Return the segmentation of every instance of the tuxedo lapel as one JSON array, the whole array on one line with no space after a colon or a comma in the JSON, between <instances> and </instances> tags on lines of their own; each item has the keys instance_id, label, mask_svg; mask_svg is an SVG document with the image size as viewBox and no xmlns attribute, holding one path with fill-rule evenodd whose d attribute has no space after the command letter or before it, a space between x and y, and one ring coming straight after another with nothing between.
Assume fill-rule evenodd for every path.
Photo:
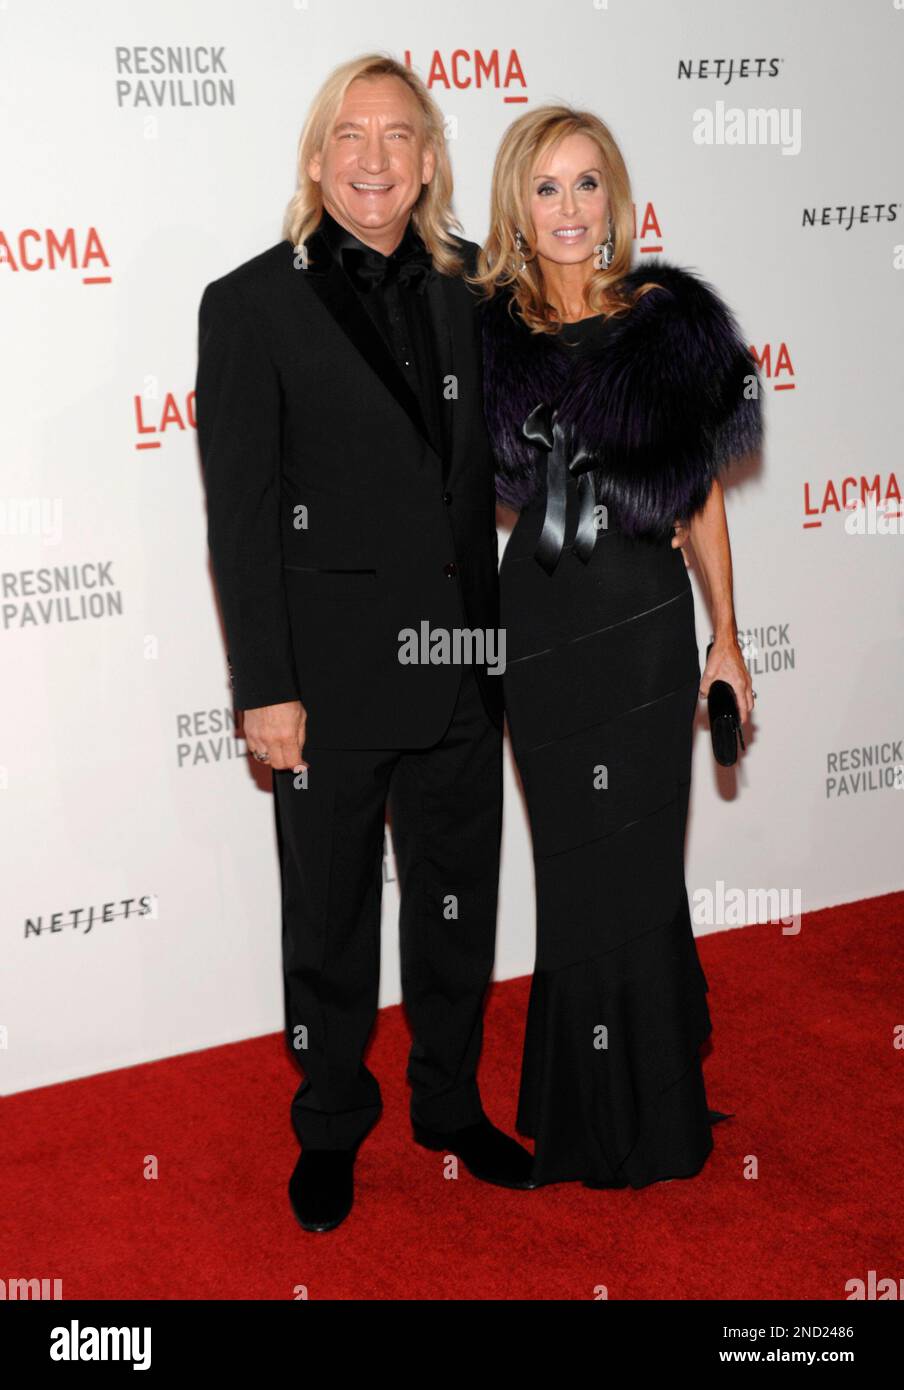
<instances>
[{"instance_id":1,"label":"tuxedo lapel","mask_svg":"<svg viewBox=\"0 0 904 1390\"><path fill-rule=\"evenodd\" d=\"M321 233L316 230L306 244L312 261L309 268L302 272L304 280L308 283L354 347L409 417L423 438L429 442L428 433L417 398L394 359L390 350L341 267L335 260Z\"/></svg>"}]
</instances>

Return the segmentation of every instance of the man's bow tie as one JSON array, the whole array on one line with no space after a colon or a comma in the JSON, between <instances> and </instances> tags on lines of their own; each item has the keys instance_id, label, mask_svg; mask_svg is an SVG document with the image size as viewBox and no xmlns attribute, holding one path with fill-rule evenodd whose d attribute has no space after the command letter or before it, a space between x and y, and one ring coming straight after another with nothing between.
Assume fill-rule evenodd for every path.
<instances>
[{"instance_id":1,"label":"man's bow tie","mask_svg":"<svg viewBox=\"0 0 904 1390\"><path fill-rule=\"evenodd\" d=\"M343 247L341 253L342 266L361 289L367 291L376 286L387 284L397 279L399 284L412 286L421 294L433 271L432 260L425 247L415 246L400 257L386 257L371 248Z\"/></svg>"}]
</instances>

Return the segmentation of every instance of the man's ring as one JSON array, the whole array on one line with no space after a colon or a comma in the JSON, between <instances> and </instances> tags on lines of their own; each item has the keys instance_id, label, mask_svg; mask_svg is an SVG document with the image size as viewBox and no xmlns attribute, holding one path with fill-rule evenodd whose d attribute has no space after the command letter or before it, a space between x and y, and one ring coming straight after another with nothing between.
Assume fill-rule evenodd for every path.
<instances>
[{"instance_id":1,"label":"man's ring","mask_svg":"<svg viewBox=\"0 0 904 1390\"><path fill-rule=\"evenodd\" d=\"M269 761L270 755L266 752L260 752L256 750L252 750L253 757L260 762L265 762Z\"/></svg>"}]
</instances>

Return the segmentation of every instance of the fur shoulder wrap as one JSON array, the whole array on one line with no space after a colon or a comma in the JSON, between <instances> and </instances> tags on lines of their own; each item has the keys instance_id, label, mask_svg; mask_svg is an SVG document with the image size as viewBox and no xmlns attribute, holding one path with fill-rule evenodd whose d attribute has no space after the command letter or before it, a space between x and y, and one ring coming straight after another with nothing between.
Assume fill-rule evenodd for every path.
<instances>
[{"instance_id":1,"label":"fur shoulder wrap","mask_svg":"<svg viewBox=\"0 0 904 1390\"><path fill-rule=\"evenodd\" d=\"M497 495L518 509L537 493L544 466L541 414L555 422L567 444L568 468L573 476L591 474L595 498L613 509L617 525L629 535L665 538L678 518L688 519L705 504L717 471L758 448L762 440L761 384L755 360L745 345L731 311L710 285L692 271L658 260L631 271L623 282L630 291L650 281L661 287L646 292L625 315L610 322L599 350L574 353L551 335L530 333L505 290L482 302L485 415L497 462Z\"/></svg>"}]
</instances>

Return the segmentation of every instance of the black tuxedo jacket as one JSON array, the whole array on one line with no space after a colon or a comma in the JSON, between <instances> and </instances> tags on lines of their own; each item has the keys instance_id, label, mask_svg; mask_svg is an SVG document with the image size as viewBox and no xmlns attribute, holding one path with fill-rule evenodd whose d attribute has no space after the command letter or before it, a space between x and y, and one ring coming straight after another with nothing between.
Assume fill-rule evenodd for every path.
<instances>
[{"instance_id":1,"label":"black tuxedo jacket","mask_svg":"<svg viewBox=\"0 0 904 1390\"><path fill-rule=\"evenodd\" d=\"M208 508L208 541L223 614L236 708L246 709L300 698L308 713L307 748L424 747L440 739L453 712L462 666L400 663L401 630L499 628L493 460L483 417L477 295L461 278L435 274L425 289L437 329L437 355L445 385L443 458L429 443L416 396L320 231L307 241L309 268L303 269L291 241L284 240L206 286L200 305L196 416ZM497 725L502 717L502 678L475 666L485 705ZM471 269L477 247L461 242L465 265Z\"/></svg>"}]
</instances>

